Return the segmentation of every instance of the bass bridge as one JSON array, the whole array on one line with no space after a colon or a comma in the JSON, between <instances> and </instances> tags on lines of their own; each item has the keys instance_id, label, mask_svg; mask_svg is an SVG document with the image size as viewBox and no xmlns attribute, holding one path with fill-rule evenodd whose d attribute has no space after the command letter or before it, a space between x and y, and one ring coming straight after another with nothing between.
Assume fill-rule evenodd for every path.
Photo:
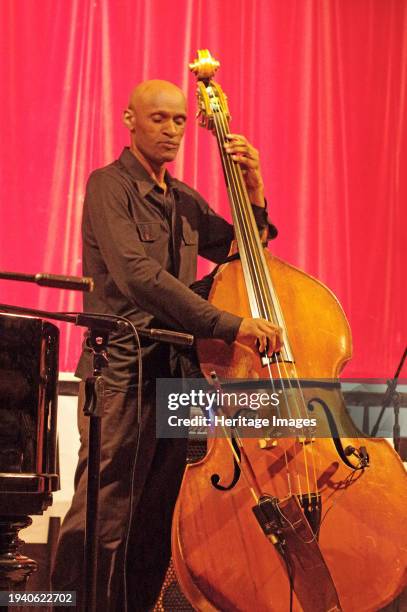
<instances>
[{"instance_id":1,"label":"bass bridge","mask_svg":"<svg viewBox=\"0 0 407 612\"><path fill-rule=\"evenodd\" d=\"M308 493L297 496L299 502L303 510L305 516L313 532L318 539L319 530L320 526L322 510L322 501L320 493Z\"/></svg>"}]
</instances>

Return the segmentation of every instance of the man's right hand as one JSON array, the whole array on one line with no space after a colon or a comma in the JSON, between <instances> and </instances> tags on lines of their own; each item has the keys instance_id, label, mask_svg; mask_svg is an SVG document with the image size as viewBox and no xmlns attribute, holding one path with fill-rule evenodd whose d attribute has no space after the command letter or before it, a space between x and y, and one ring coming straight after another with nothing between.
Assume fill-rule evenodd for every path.
<instances>
[{"instance_id":1,"label":"man's right hand","mask_svg":"<svg viewBox=\"0 0 407 612\"><path fill-rule=\"evenodd\" d=\"M266 350L268 355L281 349L283 342L282 333L282 329L278 326L262 318L243 318L236 337L236 341L254 348L258 348L260 353L264 353Z\"/></svg>"}]
</instances>

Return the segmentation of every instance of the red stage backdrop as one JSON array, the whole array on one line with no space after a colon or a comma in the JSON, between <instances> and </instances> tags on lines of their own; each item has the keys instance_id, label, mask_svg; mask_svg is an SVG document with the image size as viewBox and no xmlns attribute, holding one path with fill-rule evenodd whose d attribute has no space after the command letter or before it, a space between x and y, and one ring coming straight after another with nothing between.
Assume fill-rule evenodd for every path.
<instances>
[{"instance_id":1,"label":"red stage backdrop","mask_svg":"<svg viewBox=\"0 0 407 612\"><path fill-rule=\"evenodd\" d=\"M116 158L129 137L121 124L121 113L133 84L148 78L170 79L188 92L190 115L185 143L171 171L203 193L217 211L229 216L220 166L212 135L197 128L195 120L195 82L187 67L199 48L209 48L222 65L217 77L228 94L233 117L232 130L246 135L261 152L270 212L281 233L271 246L275 253L325 282L338 296L350 321L354 339L354 357L343 373L349 376L389 376L394 371L406 340L404 255L406 250L407 150L406 110L407 56L407 3L403 0L172 0L40 0L2 0L0 7L0 72L1 94L0 187L1 219L0 266L2 270L81 274L80 220L86 180L91 170ZM78 294L0 281L1 301L52 310L80 309ZM79 332L62 326L61 370L73 370L80 348Z\"/></svg>"}]
</instances>

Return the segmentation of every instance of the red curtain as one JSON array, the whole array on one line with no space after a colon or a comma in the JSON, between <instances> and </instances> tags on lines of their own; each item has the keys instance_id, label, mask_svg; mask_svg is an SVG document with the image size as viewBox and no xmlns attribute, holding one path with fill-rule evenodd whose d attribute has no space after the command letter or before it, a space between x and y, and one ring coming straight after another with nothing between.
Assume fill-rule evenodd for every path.
<instances>
[{"instance_id":1,"label":"red curtain","mask_svg":"<svg viewBox=\"0 0 407 612\"><path fill-rule=\"evenodd\" d=\"M404 260L406 236L407 164L406 95L407 39L407 3L403 0L173 0L41 0L3 0L0 4L0 122L1 270L81 274L80 220L85 184L90 171L115 159L129 138L120 120L131 86L146 78L170 79L189 93L190 117L184 145L172 170L175 175L199 189L215 209L229 216L221 171L212 135L197 128L195 120L194 79L186 67L198 48L209 48L222 65L217 77L229 97L235 132L243 133L260 149L270 212L281 233L271 247L275 253L325 282L337 294L349 319L354 336L354 358L345 371L346 376L389 376L394 370L406 340ZM0 281L1 302L58 310L80 309L80 298L77 294ZM61 370L73 370L80 348L79 331L62 326Z\"/></svg>"}]
</instances>

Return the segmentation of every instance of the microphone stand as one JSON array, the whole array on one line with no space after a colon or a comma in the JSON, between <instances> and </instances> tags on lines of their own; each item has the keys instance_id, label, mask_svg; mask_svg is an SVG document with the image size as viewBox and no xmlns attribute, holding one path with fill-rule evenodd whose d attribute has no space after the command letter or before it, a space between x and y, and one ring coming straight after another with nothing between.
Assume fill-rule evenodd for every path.
<instances>
[{"instance_id":1,"label":"microphone stand","mask_svg":"<svg viewBox=\"0 0 407 612\"><path fill-rule=\"evenodd\" d=\"M88 458L88 471L84 553L84 593L83 610L93 612L96 608L96 591L98 532L98 514L100 479L101 431L102 418L104 409L104 381L102 375L102 369L108 365L107 349L109 332L105 330L91 329L88 341L93 353L93 375L88 377L85 382L85 402L83 408L84 415L89 417Z\"/></svg>"},{"instance_id":2,"label":"microphone stand","mask_svg":"<svg viewBox=\"0 0 407 612\"><path fill-rule=\"evenodd\" d=\"M371 437L376 437L386 408L392 404L393 404L394 414L393 439L395 451L400 454L400 427L399 423L400 401L400 394L396 391L398 383L398 379L407 355L407 349L406 347L398 365L393 379L389 379L387 382L387 388L382 403L382 408L375 424L371 432Z\"/></svg>"},{"instance_id":3,"label":"microphone stand","mask_svg":"<svg viewBox=\"0 0 407 612\"><path fill-rule=\"evenodd\" d=\"M124 329L133 329L123 321L95 314L79 313L75 315L49 312L35 309L29 309L0 303L0 311L9 313L43 317L53 320L62 321L89 328L89 342L93 352L93 375L87 378L85 382L85 403L83 409L85 415L89 417L88 472L84 552L84 594L83 611L88 612L96 612L96 589L98 534L98 508L100 480L101 422L104 410L104 381L102 375L102 370L108 363L107 346L110 331ZM194 339L193 335L159 329L143 329L135 328L140 336L147 337L154 340L176 344L191 345Z\"/></svg>"}]
</instances>

